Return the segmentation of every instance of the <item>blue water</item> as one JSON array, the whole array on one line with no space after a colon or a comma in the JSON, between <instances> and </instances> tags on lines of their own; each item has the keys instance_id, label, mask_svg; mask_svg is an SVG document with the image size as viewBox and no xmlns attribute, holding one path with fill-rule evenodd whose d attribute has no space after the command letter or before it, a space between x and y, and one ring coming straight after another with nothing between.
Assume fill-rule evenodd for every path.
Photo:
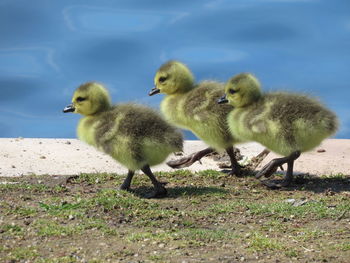
<instances>
[{"instance_id":1,"label":"blue water","mask_svg":"<svg viewBox=\"0 0 350 263\"><path fill-rule=\"evenodd\" d=\"M63 107L70 102L73 91L81 83L94 80L104 83L110 89L114 102L134 101L158 108L162 95L148 97L147 93L152 88L155 71L165 60L176 59L185 62L193 71L198 81L209 79L225 81L234 74L244 71L253 72L261 81L266 90L282 89L307 93L318 97L337 113L341 121L341 126L336 138L350 138L350 0L197 0L193 1L177 0L166 1L156 0L114 0L82 1L62 0L0 0L0 137L75 137L75 127L79 116L74 114L62 114ZM187 138L193 138L188 132Z\"/></svg>"}]
</instances>

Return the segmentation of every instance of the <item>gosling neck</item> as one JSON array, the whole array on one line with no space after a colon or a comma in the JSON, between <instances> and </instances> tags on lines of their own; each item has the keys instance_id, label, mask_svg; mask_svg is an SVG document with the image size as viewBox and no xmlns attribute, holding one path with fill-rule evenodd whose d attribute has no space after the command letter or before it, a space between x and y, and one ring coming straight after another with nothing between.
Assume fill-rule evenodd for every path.
<instances>
[{"instance_id":1,"label":"gosling neck","mask_svg":"<svg viewBox=\"0 0 350 263\"><path fill-rule=\"evenodd\" d=\"M87 117L95 117L100 115L105 112L109 111L112 107L110 104L104 104L102 105L94 112L88 115L85 116Z\"/></svg>"},{"instance_id":2,"label":"gosling neck","mask_svg":"<svg viewBox=\"0 0 350 263\"><path fill-rule=\"evenodd\" d=\"M182 96L194 89L197 86L193 84L189 84L185 86L181 86L183 87L177 89L175 92L168 94L166 95L171 96Z\"/></svg>"},{"instance_id":3,"label":"gosling neck","mask_svg":"<svg viewBox=\"0 0 350 263\"><path fill-rule=\"evenodd\" d=\"M110 102L109 102L102 104L99 108L97 112L97 113L101 113L109 110L113 107L112 106Z\"/></svg>"},{"instance_id":4,"label":"gosling neck","mask_svg":"<svg viewBox=\"0 0 350 263\"><path fill-rule=\"evenodd\" d=\"M254 105L258 104L263 98L263 95L259 92L260 93L249 94L251 95L247 97L246 100L242 100L240 104L236 105L234 105L234 107L241 108L247 108Z\"/></svg>"}]
</instances>

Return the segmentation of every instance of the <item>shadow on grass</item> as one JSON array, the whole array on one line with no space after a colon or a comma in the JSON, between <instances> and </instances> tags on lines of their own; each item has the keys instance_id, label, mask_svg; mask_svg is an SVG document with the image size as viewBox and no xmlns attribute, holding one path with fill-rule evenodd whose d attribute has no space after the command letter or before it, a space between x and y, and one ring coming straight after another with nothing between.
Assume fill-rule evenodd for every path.
<instances>
[{"instance_id":1,"label":"shadow on grass","mask_svg":"<svg viewBox=\"0 0 350 263\"><path fill-rule=\"evenodd\" d=\"M304 175L296 175L292 183L287 187L282 188L281 190L290 191L295 190L308 191L316 193L327 193L331 194L334 193L338 193L346 191L350 191L350 175L343 175L331 177L320 177L316 175L302 174ZM281 180L272 179L268 181L277 183L281 181Z\"/></svg>"},{"instance_id":2,"label":"shadow on grass","mask_svg":"<svg viewBox=\"0 0 350 263\"><path fill-rule=\"evenodd\" d=\"M242 167L241 169L241 173L237 176L238 175L234 175L240 178L245 177L254 177L257 172L253 170L252 170L248 167ZM220 172L226 174L227 174L227 176L231 176L229 175L228 175L231 171L231 169L221 169Z\"/></svg>"},{"instance_id":3,"label":"shadow on grass","mask_svg":"<svg viewBox=\"0 0 350 263\"><path fill-rule=\"evenodd\" d=\"M183 187L176 187L168 189L168 197L173 198L181 196L190 196L209 195L214 195L212 194L219 195L224 195L228 193L230 191L216 187L201 187L189 186L185 186Z\"/></svg>"},{"instance_id":4,"label":"shadow on grass","mask_svg":"<svg viewBox=\"0 0 350 263\"><path fill-rule=\"evenodd\" d=\"M216 187L203 187L189 186L185 186L183 187L179 187L167 188L167 196L164 198L176 198L184 196L191 196L212 195L225 195L230 191ZM146 194L152 191L153 191L153 187L139 186L141 187L134 188L132 191L135 195L139 197L144 198Z\"/></svg>"}]
</instances>

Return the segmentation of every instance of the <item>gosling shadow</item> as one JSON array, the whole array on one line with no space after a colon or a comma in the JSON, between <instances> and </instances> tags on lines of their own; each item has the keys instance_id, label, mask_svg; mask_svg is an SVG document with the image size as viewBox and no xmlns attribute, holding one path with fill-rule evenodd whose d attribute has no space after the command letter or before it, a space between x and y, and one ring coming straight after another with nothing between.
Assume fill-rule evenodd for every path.
<instances>
[{"instance_id":1,"label":"gosling shadow","mask_svg":"<svg viewBox=\"0 0 350 263\"><path fill-rule=\"evenodd\" d=\"M222 189L218 187L207 187L197 186L199 187L193 186L178 186L171 188L167 188L167 196L164 198L172 198L172 199L184 196L191 196L212 195L224 195L228 193L229 191L225 189ZM134 188L131 190L133 194L141 198L145 198L146 194L153 191L153 187L141 186L140 187Z\"/></svg>"},{"instance_id":2,"label":"gosling shadow","mask_svg":"<svg viewBox=\"0 0 350 263\"><path fill-rule=\"evenodd\" d=\"M315 193L322 193L330 195L343 192L350 192L350 175L345 175L330 177L320 177L316 175L310 174L296 174L292 182L289 186L281 188L280 190L291 191L295 190L302 191L307 191ZM270 182L279 182L282 180L270 179L266 179Z\"/></svg>"}]
</instances>

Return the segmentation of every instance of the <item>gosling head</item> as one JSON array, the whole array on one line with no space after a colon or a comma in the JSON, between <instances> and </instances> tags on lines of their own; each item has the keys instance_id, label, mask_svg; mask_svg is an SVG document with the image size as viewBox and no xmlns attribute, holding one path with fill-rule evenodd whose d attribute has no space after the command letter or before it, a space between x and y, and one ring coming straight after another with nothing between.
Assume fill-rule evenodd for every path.
<instances>
[{"instance_id":1,"label":"gosling head","mask_svg":"<svg viewBox=\"0 0 350 263\"><path fill-rule=\"evenodd\" d=\"M256 77L251 74L247 73L242 73L235 76L228 81L225 86L225 95L217 101L220 104L225 103L229 103L235 107L243 107L248 105L260 98L261 92L260 83Z\"/></svg>"},{"instance_id":2,"label":"gosling head","mask_svg":"<svg viewBox=\"0 0 350 263\"><path fill-rule=\"evenodd\" d=\"M157 72L155 76L154 81L155 86L149 94L151 96L158 93L163 93L168 95L178 93L184 93L188 91L193 88L194 84L194 79L193 75L187 66L180 62L176 61L169 61L162 65Z\"/></svg>"},{"instance_id":3,"label":"gosling head","mask_svg":"<svg viewBox=\"0 0 350 263\"><path fill-rule=\"evenodd\" d=\"M74 93L71 104L65 107L63 111L64 113L71 112L78 113L87 116L96 114L103 111L108 110L111 106L111 101L110 96L108 92L102 85L95 82L89 82L82 85L78 87Z\"/></svg>"}]
</instances>

